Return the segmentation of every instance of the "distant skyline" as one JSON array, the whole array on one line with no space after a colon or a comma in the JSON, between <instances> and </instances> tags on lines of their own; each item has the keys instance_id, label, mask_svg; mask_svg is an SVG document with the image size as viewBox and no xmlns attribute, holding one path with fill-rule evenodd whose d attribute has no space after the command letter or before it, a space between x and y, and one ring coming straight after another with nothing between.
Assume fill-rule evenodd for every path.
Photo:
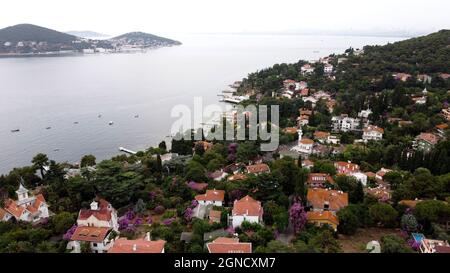
<instances>
[{"instance_id":1,"label":"distant skyline","mask_svg":"<svg viewBox=\"0 0 450 273\"><path fill-rule=\"evenodd\" d=\"M310 33L315 32L327 34L333 33L378 34L388 33L421 34L450 28L450 0L433 0L423 1L415 0L403 1L381 0L375 1L353 0L318 0L314 1L284 0L161 0L96 1L79 0L74 4L51 0L6 1L0 10L0 28L22 23L30 23L62 31L93 31L113 35L134 31L142 31L162 35L170 33L186 34L191 33Z\"/></svg>"}]
</instances>

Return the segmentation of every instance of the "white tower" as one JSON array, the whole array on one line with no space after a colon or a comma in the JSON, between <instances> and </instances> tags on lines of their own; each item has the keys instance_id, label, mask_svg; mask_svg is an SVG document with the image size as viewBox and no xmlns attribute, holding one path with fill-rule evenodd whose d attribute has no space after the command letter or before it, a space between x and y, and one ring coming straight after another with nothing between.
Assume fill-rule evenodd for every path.
<instances>
[{"instance_id":1,"label":"white tower","mask_svg":"<svg viewBox=\"0 0 450 273\"><path fill-rule=\"evenodd\" d=\"M301 143L303 133L301 127L297 130L298 134L298 145L300 145L300 141Z\"/></svg>"},{"instance_id":2,"label":"white tower","mask_svg":"<svg viewBox=\"0 0 450 273\"><path fill-rule=\"evenodd\" d=\"M22 183L20 183L19 188L16 192L18 197L18 202L21 203L21 201L28 199L28 190L24 187Z\"/></svg>"}]
</instances>

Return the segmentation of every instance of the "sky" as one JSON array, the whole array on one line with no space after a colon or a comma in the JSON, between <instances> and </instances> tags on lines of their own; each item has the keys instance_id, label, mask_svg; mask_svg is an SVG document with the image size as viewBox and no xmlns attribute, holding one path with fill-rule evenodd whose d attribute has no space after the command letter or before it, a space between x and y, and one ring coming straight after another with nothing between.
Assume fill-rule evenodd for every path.
<instances>
[{"instance_id":1,"label":"sky","mask_svg":"<svg viewBox=\"0 0 450 273\"><path fill-rule=\"evenodd\" d=\"M450 0L444 0L287 0L92 0L63 1L49 0L20 0L18 1L4 1L0 6L0 28L22 23L30 23L62 31L77 30L90 30L112 35L133 31L142 31L156 34L175 33L257 33L326 31L331 32L335 31L376 32L405 31L417 33L428 33L450 27Z\"/></svg>"}]
</instances>

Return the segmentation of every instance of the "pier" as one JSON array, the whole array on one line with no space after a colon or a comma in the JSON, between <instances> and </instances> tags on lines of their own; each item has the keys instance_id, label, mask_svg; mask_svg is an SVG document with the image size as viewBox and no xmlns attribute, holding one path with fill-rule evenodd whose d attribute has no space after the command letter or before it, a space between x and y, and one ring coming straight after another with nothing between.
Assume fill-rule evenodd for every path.
<instances>
[{"instance_id":1,"label":"pier","mask_svg":"<svg viewBox=\"0 0 450 273\"><path fill-rule=\"evenodd\" d=\"M137 152L127 149L123 147L119 147L119 151L134 155L137 153Z\"/></svg>"}]
</instances>

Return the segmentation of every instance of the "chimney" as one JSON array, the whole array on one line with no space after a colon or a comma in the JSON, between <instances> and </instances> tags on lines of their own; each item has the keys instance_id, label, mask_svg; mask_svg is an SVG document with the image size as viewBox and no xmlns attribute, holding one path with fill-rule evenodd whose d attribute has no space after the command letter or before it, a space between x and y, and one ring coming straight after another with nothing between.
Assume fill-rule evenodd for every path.
<instances>
[{"instance_id":1,"label":"chimney","mask_svg":"<svg viewBox=\"0 0 450 273\"><path fill-rule=\"evenodd\" d=\"M151 241L151 237L150 232L147 232L145 238L146 241Z\"/></svg>"},{"instance_id":2,"label":"chimney","mask_svg":"<svg viewBox=\"0 0 450 273\"><path fill-rule=\"evenodd\" d=\"M137 245L135 244L133 244L133 250L134 252L137 251Z\"/></svg>"}]
</instances>

